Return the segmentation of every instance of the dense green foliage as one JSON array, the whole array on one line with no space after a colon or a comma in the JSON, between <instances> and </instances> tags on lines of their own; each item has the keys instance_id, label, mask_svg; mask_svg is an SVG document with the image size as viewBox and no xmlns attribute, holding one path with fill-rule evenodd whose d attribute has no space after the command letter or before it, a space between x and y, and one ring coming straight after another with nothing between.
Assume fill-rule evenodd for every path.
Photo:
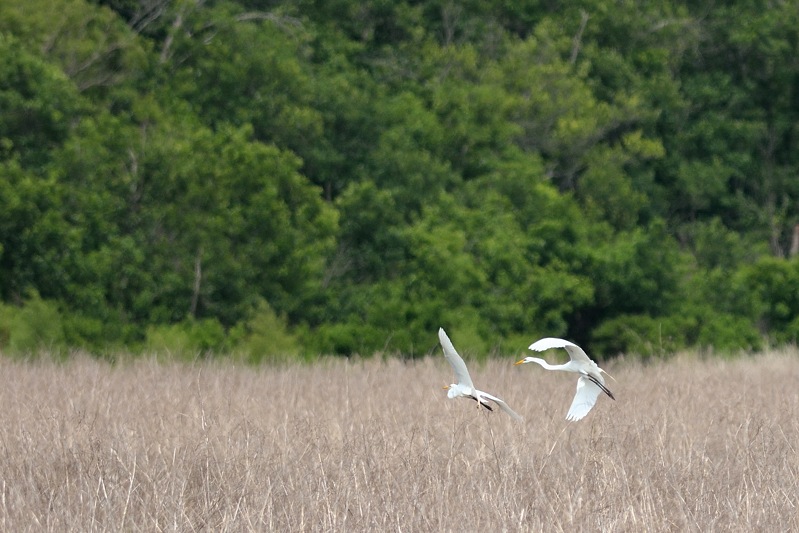
<instances>
[{"instance_id":1,"label":"dense green foliage","mask_svg":"<svg viewBox=\"0 0 799 533\"><path fill-rule=\"evenodd\" d=\"M88 348L99 353L121 347L194 353L235 352L252 361L281 356L385 352L419 357L434 347L437 327L444 326L473 352L518 351L539 336L566 336L605 356L628 351L652 356L693 345L727 351L795 341L799 331L799 261L790 250L799 217L799 11L792 2L740 1L727 5L675 1L659 3L589 0L559 4L530 2L175 0L8 0L0 4L0 349L23 352L40 346Z\"/></svg>"}]
</instances>

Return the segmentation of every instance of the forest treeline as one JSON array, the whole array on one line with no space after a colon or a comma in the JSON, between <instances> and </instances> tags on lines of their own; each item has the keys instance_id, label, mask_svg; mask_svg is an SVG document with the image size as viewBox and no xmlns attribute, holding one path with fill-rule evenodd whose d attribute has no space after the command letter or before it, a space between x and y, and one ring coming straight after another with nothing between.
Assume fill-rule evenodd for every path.
<instances>
[{"instance_id":1,"label":"forest treeline","mask_svg":"<svg viewBox=\"0 0 799 533\"><path fill-rule=\"evenodd\" d=\"M565 336L602 356L633 352L649 357L689 347L735 352L795 341L799 331L799 262L794 229L799 221L799 14L795 2L747 0L727 2L577 0L568 2L330 0L3 0L0 14L0 352L80 348L103 354L118 350L240 354L247 359L383 353L420 357L436 347L435 331L443 325L466 353L519 352L539 336Z\"/></svg>"}]
</instances>

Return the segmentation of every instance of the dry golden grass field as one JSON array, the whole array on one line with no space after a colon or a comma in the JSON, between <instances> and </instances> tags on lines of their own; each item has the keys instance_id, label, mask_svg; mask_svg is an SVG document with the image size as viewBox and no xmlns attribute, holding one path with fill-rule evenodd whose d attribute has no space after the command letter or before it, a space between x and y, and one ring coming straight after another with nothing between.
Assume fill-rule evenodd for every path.
<instances>
[{"instance_id":1,"label":"dry golden grass field","mask_svg":"<svg viewBox=\"0 0 799 533\"><path fill-rule=\"evenodd\" d=\"M434 357L408 364L395 360L350 362L338 360L279 368L254 368L227 363L169 364L143 360L113 366L81 356L68 363L18 362L0 357L0 530L5 531L595 531L799 531L799 354L793 351L727 361L683 357L647 365L619 361L603 365L618 381L609 383L618 401L602 396L593 411L577 424L564 421L576 384L575 376L528 366L514 367L510 358L469 365L477 387L501 396L526 419L518 424L503 413L478 411L473 401L447 399L442 387L452 381L452 372L439 350ZM546 354L547 359L566 358L563 350Z\"/></svg>"}]
</instances>

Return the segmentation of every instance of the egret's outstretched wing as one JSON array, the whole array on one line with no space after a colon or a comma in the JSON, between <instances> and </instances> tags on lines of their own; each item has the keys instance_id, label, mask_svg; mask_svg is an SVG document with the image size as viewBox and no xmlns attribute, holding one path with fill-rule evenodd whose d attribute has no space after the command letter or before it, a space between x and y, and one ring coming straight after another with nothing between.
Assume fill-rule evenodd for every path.
<instances>
[{"instance_id":1,"label":"egret's outstretched wing","mask_svg":"<svg viewBox=\"0 0 799 533\"><path fill-rule=\"evenodd\" d=\"M440 328L438 334L446 358L452 367L454 371L459 385L464 385L468 387L474 388L472 381L466 366L463 360L457 352L443 328Z\"/></svg>"},{"instance_id":2,"label":"egret's outstretched wing","mask_svg":"<svg viewBox=\"0 0 799 533\"><path fill-rule=\"evenodd\" d=\"M576 393L568 413L566 419L572 421L577 421L585 417L594 406L601 391L600 387L588 378L584 376L580 376L577 385Z\"/></svg>"},{"instance_id":3,"label":"egret's outstretched wing","mask_svg":"<svg viewBox=\"0 0 799 533\"><path fill-rule=\"evenodd\" d=\"M568 353L569 353L571 360L579 362L592 362L585 352L580 347L573 343L563 339L549 337L551 338L542 338L529 346L529 350L540 351L544 351L553 348L565 348Z\"/></svg>"},{"instance_id":4,"label":"egret's outstretched wing","mask_svg":"<svg viewBox=\"0 0 799 533\"><path fill-rule=\"evenodd\" d=\"M485 398L489 399L493 401L504 411L513 418L520 421L524 419L509 407L506 402L499 398L487 393L480 391L480 394Z\"/></svg>"}]
</instances>

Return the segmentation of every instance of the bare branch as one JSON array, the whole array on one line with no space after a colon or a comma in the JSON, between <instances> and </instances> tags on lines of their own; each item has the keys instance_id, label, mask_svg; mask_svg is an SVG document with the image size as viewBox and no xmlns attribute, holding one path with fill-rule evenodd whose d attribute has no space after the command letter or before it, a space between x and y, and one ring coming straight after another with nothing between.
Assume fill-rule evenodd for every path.
<instances>
[{"instance_id":1,"label":"bare branch","mask_svg":"<svg viewBox=\"0 0 799 533\"><path fill-rule=\"evenodd\" d=\"M195 259L195 273L193 289L190 307L190 315L195 318L201 289L202 269L202 257L203 251L201 246L197 251Z\"/></svg>"},{"instance_id":2,"label":"bare branch","mask_svg":"<svg viewBox=\"0 0 799 533\"><path fill-rule=\"evenodd\" d=\"M301 28L302 24L300 20L293 17L285 16L281 16L268 12L247 12L236 16L235 19L238 22L244 22L254 20L267 20L284 29L291 28Z\"/></svg>"},{"instance_id":3,"label":"bare branch","mask_svg":"<svg viewBox=\"0 0 799 533\"><path fill-rule=\"evenodd\" d=\"M131 19L128 23L135 33L140 33L143 31L151 24L163 16L171 0L142 0L140 3L140 8Z\"/></svg>"},{"instance_id":4,"label":"bare branch","mask_svg":"<svg viewBox=\"0 0 799 533\"><path fill-rule=\"evenodd\" d=\"M581 10L581 23L577 33L575 35L572 42L572 49L570 58L569 63L573 66L575 63L581 47L581 40L588 21L590 17L586 11Z\"/></svg>"},{"instance_id":5,"label":"bare branch","mask_svg":"<svg viewBox=\"0 0 799 533\"><path fill-rule=\"evenodd\" d=\"M171 48L175 34L179 31L183 24L183 12L182 10L177 13L173 22L171 31L168 34L164 41L159 60L160 63L166 63L171 56Z\"/></svg>"}]
</instances>

